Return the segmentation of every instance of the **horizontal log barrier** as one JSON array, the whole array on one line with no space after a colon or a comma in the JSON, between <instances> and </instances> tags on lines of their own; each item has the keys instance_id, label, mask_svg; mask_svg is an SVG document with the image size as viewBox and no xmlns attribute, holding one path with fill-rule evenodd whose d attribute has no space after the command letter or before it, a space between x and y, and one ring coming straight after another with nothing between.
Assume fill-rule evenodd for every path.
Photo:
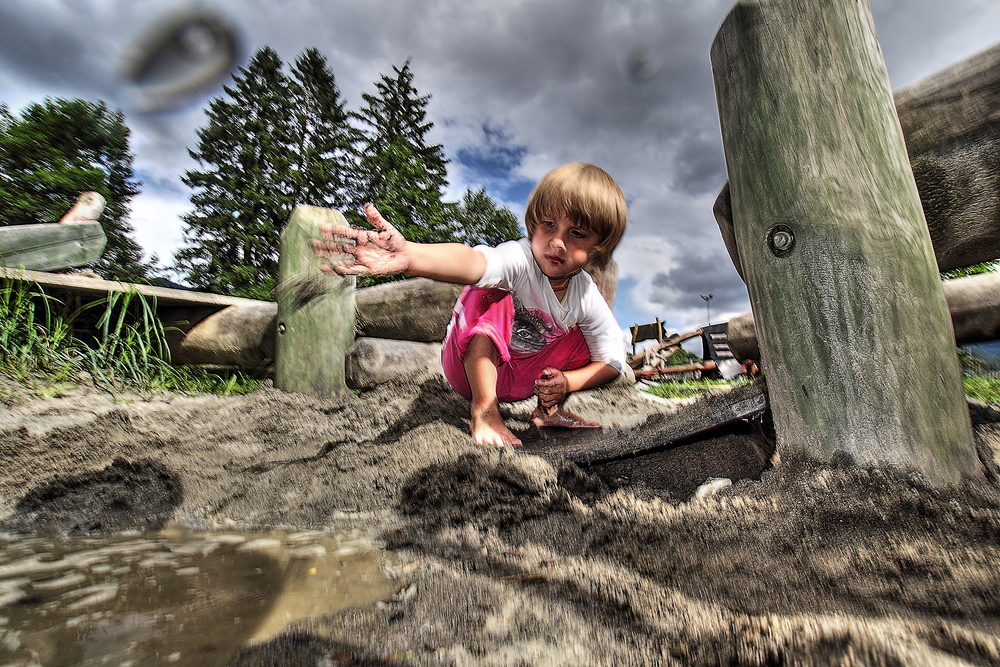
<instances>
[{"instance_id":1,"label":"horizontal log barrier","mask_svg":"<svg viewBox=\"0 0 1000 667\"><path fill-rule=\"evenodd\" d=\"M274 358L277 310L277 303L245 300L249 302L230 306L195 321L189 320L195 313L164 309L163 322L178 332L167 339L174 363L233 366L248 369L258 369L268 366ZM443 340L452 310L463 286L417 278L358 289L355 295L356 313L355 336L421 343L439 343Z\"/></svg>"},{"instance_id":2,"label":"horizontal log barrier","mask_svg":"<svg viewBox=\"0 0 1000 667\"><path fill-rule=\"evenodd\" d=\"M89 264L99 259L106 245L106 237L98 221L84 221L71 223L28 224L0 227L0 261L3 265L14 269L22 267L38 270L59 270Z\"/></svg>"},{"instance_id":3,"label":"horizontal log barrier","mask_svg":"<svg viewBox=\"0 0 1000 667\"><path fill-rule=\"evenodd\" d=\"M109 281L83 276L0 268L0 276L37 283L49 294L72 293L87 298L101 298L109 292L135 291L154 301L167 331L167 343L174 363L202 365L231 366L252 370L268 366L273 361L277 303L214 294ZM422 279L412 279L357 290L357 336L423 343L441 343L461 286ZM944 290L958 345L1000 339L1000 273L991 273L945 281ZM727 333L730 349L739 361L760 359L752 313L747 312L728 321Z\"/></svg>"},{"instance_id":4,"label":"horizontal log barrier","mask_svg":"<svg viewBox=\"0 0 1000 667\"><path fill-rule=\"evenodd\" d=\"M276 339L277 304L270 302L258 301L242 305L231 305L215 311L200 309L159 307L160 315L167 330L166 335L172 363L179 364L222 366L233 366L248 370L256 370L269 367L273 361Z\"/></svg>"},{"instance_id":5,"label":"horizontal log barrier","mask_svg":"<svg viewBox=\"0 0 1000 667\"><path fill-rule=\"evenodd\" d=\"M1000 45L999 44L894 92L893 97L939 270L944 271L968 266L1000 257L1000 163L996 157L1000 151ZM741 278L744 274L735 238L728 181L717 197L713 210L729 254Z\"/></svg>"},{"instance_id":6,"label":"horizontal log barrier","mask_svg":"<svg viewBox=\"0 0 1000 667\"><path fill-rule=\"evenodd\" d=\"M0 264L5 267L44 271L56 271L89 264L99 259L106 245L107 239L102 227L98 221L105 207L106 201L98 192L82 192L73 206L55 223L28 224L0 227Z\"/></svg>"},{"instance_id":7,"label":"horizontal log barrier","mask_svg":"<svg viewBox=\"0 0 1000 667\"><path fill-rule=\"evenodd\" d=\"M219 366L233 366L254 371L270 366L274 358L277 310L277 303L194 291L111 281L80 275L0 268L0 277L37 284L46 294L82 300L103 298L109 293L136 292L153 304L166 329L167 344L173 363ZM419 278L358 289L356 293L357 320L355 332L357 336L411 341L425 343L439 343L443 340L452 309L463 286Z\"/></svg>"},{"instance_id":8,"label":"horizontal log barrier","mask_svg":"<svg viewBox=\"0 0 1000 667\"><path fill-rule=\"evenodd\" d=\"M357 312L356 335L369 337L422 342L442 342L455 304L464 286L421 278L414 278L356 290Z\"/></svg>"},{"instance_id":9,"label":"horizontal log barrier","mask_svg":"<svg viewBox=\"0 0 1000 667\"><path fill-rule=\"evenodd\" d=\"M952 322L956 344L961 345L1000 339L1000 273L988 273L944 281L944 293ZM727 327L727 338L730 349L736 358L742 362L749 360L760 360L760 351L752 312L748 312L729 320Z\"/></svg>"}]
</instances>

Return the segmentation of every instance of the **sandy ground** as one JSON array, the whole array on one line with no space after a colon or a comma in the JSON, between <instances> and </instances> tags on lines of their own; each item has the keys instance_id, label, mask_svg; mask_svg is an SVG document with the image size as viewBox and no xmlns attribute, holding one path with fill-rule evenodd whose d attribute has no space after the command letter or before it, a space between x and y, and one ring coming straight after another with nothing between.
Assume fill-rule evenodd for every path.
<instances>
[{"instance_id":1,"label":"sandy ground","mask_svg":"<svg viewBox=\"0 0 1000 667\"><path fill-rule=\"evenodd\" d=\"M591 465L576 465L558 454L572 439L542 437L526 423L531 402L505 406L507 419L524 434L528 451L484 450L467 437L467 406L440 378L429 377L339 398L318 398L266 388L248 396L117 396L81 386L58 398L35 398L11 382L0 383L8 407L0 413L0 529L9 532L88 534L181 527L193 530L311 529L334 532L361 528L391 551L392 594L380 603L301 620L268 643L246 645L231 665L1000 665L1000 495L995 476L1000 430L996 410L973 410L985 473L983 482L940 491L907 472L816 464L783 458L774 466L765 424L742 424L654 454ZM611 387L580 396L570 408L614 428L596 437L647 444L700 405L652 401L630 387ZM693 497L700 485L713 478L730 478L736 483L707 498Z\"/></svg>"}]
</instances>

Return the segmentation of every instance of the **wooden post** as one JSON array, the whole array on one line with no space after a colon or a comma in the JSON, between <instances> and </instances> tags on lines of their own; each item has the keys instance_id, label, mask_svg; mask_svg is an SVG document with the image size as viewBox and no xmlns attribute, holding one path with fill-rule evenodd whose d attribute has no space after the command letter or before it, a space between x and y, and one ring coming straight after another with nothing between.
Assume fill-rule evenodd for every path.
<instances>
[{"instance_id":1,"label":"wooden post","mask_svg":"<svg viewBox=\"0 0 1000 667\"><path fill-rule=\"evenodd\" d=\"M275 386L283 390L325 396L347 391L345 380L345 354L354 337L355 303L355 277L331 276L319 271L319 261L310 247L310 240L319 236L321 227L331 224L347 225L346 219L337 211L311 206L300 205L295 208L281 236L275 355Z\"/></svg>"},{"instance_id":2,"label":"wooden post","mask_svg":"<svg viewBox=\"0 0 1000 667\"><path fill-rule=\"evenodd\" d=\"M753 309L780 450L798 450L825 461L841 450L863 464L890 464L918 470L935 483L953 483L966 476L980 475L946 304L868 5L865 0L740 0L725 19L713 43L711 53L728 168L736 239Z\"/></svg>"},{"instance_id":3,"label":"wooden post","mask_svg":"<svg viewBox=\"0 0 1000 667\"><path fill-rule=\"evenodd\" d=\"M1000 258L1000 164L995 157L1000 151L1000 115L994 112L1000 105L1000 48L999 44L896 91L894 100L939 269L944 271ZM738 272L743 276L733 226L727 183L717 197L713 210L728 251Z\"/></svg>"}]
</instances>

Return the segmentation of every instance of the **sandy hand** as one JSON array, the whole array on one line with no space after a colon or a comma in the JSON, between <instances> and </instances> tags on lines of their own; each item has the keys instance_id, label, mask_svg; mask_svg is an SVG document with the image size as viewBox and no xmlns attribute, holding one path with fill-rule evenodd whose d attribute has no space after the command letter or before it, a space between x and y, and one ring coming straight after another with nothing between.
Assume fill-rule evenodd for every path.
<instances>
[{"instance_id":1,"label":"sandy hand","mask_svg":"<svg viewBox=\"0 0 1000 667\"><path fill-rule=\"evenodd\" d=\"M312 248L318 257L332 259L319 266L323 272L344 275L382 275L407 271L410 263L407 251L407 241L391 224L386 221L371 203L365 206L365 215L375 230L364 230L342 226L331 226L323 228L321 237L311 241Z\"/></svg>"},{"instance_id":2,"label":"sandy hand","mask_svg":"<svg viewBox=\"0 0 1000 667\"><path fill-rule=\"evenodd\" d=\"M564 373L555 367L544 367L541 372L540 377L534 381L534 392L537 397L540 407L550 411L563 403L568 395L568 381Z\"/></svg>"}]
</instances>

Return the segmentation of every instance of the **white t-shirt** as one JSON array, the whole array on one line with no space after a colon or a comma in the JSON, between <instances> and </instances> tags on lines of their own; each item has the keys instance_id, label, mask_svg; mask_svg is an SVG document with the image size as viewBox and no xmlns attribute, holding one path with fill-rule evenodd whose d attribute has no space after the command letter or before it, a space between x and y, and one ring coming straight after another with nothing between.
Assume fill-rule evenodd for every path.
<instances>
[{"instance_id":1,"label":"white t-shirt","mask_svg":"<svg viewBox=\"0 0 1000 667\"><path fill-rule=\"evenodd\" d=\"M592 361L604 362L622 373L625 364L622 334L613 314L590 275L582 270L570 280L563 304L553 291L548 280L533 258L529 239L524 238L492 247L483 245L474 247L486 257L486 271L475 287L498 288L511 292L514 298L515 318L511 344L512 351L527 353L537 352L550 341L564 334L577 324L587 343Z\"/></svg>"}]
</instances>

